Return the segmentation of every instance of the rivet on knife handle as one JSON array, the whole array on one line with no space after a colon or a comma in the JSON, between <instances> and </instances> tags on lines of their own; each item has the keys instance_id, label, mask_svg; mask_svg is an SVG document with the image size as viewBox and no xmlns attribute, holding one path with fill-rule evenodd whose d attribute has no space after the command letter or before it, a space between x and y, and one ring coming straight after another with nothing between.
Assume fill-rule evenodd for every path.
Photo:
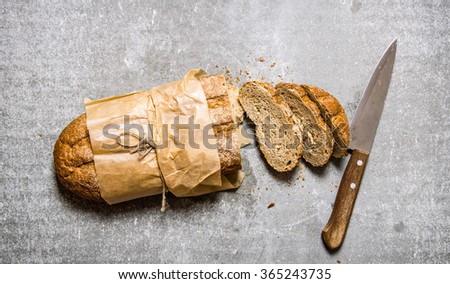
<instances>
[{"instance_id":1,"label":"rivet on knife handle","mask_svg":"<svg viewBox=\"0 0 450 284\"><path fill-rule=\"evenodd\" d=\"M348 226L360 185L368 159L369 154L358 150L354 150L348 163L341 181L336 198L331 216L327 224L322 231L322 235L325 245L331 250L336 250L342 245Z\"/></svg>"}]
</instances>

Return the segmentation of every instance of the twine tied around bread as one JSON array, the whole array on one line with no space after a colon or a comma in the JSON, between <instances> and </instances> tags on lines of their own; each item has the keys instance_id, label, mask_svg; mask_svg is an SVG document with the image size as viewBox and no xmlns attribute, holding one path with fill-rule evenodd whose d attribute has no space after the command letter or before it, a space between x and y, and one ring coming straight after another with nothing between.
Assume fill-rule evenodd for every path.
<instances>
[{"instance_id":1,"label":"twine tied around bread","mask_svg":"<svg viewBox=\"0 0 450 284\"><path fill-rule=\"evenodd\" d=\"M120 145L126 149L129 149L130 154L133 154L138 153L141 159L151 152L154 152L156 147L154 142L152 138L144 138L146 137L141 138L141 137L134 133L129 132L125 132L121 134L116 138L116 143ZM134 145L130 143L129 139L125 143L125 139L128 137L126 136L136 138L138 142ZM122 141L122 138L124 138L124 141Z\"/></svg>"},{"instance_id":2,"label":"twine tied around bread","mask_svg":"<svg viewBox=\"0 0 450 284\"><path fill-rule=\"evenodd\" d=\"M160 211L163 213L164 213L168 204L166 200L166 195L167 187L164 178L162 174L160 174L160 176L162 183L163 188L162 195L162 203Z\"/></svg>"},{"instance_id":3,"label":"twine tied around bread","mask_svg":"<svg viewBox=\"0 0 450 284\"><path fill-rule=\"evenodd\" d=\"M116 142L120 145L126 149L129 149L130 154L138 153L140 157L138 158L142 159L148 154L155 151L156 146L152 138L142 138L134 133L129 132L125 132L117 137ZM167 187L163 176L161 172L160 177L162 184L163 189L162 192L162 202L160 211L164 213L168 204L166 200L166 195ZM121 140L123 138L125 139L126 136L135 138L139 141L133 145L129 143L129 139L127 140L128 144Z\"/></svg>"}]
</instances>

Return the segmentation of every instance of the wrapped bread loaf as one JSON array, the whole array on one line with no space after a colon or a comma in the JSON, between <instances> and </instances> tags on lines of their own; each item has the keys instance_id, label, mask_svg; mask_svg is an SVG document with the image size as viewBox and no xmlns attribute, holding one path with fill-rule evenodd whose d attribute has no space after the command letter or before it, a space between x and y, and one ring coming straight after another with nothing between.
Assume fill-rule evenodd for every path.
<instances>
[{"instance_id":1,"label":"wrapped bread loaf","mask_svg":"<svg viewBox=\"0 0 450 284\"><path fill-rule=\"evenodd\" d=\"M64 187L76 194L86 199L98 201L105 201L102 197L94 163L94 155L91 144L88 127L86 121L86 114L82 114L68 125L61 133L54 147L54 159L56 174L58 179ZM220 162L220 171L224 174L229 174L237 171L242 168L239 145L236 136L236 127L232 112L232 107L228 95L228 88L224 76L220 75L203 76L199 79L205 95L214 132L217 142L217 146Z\"/></svg>"}]
</instances>

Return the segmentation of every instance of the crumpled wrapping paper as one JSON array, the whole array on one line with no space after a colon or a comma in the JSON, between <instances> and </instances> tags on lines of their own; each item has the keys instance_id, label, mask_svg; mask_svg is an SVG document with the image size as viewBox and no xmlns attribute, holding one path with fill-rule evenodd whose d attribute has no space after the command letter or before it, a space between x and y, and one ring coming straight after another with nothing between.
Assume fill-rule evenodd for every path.
<instances>
[{"instance_id":1,"label":"crumpled wrapping paper","mask_svg":"<svg viewBox=\"0 0 450 284\"><path fill-rule=\"evenodd\" d=\"M155 152L148 153L145 157L141 158L138 153L130 154L130 150L117 143L116 139L110 138L114 136L118 137L125 132L125 115L129 115L129 124L134 124L139 125L143 133L139 134L148 137L147 116L147 106L149 102L149 92L143 91L134 93L92 101L86 101L87 125L89 132L91 144L94 155L94 163L102 197L107 203L112 204L121 202L137 198L161 193L162 183ZM136 134L139 129L131 128L129 132ZM108 129L107 133L103 133L105 129Z\"/></svg>"},{"instance_id":2,"label":"crumpled wrapping paper","mask_svg":"<svg viewBox=\"0 0 450 284\"><path fill-rule=\"evenodd\" d=\"M206 98L198 78L206 73L202 71L192 69L183 79L154 88L150 92L154 104L149 106L149 121L154 122L153 135L156 144L161 146L156 149L158 163L162 172L167 186L171 192L178 196L186 196L191 189L200 184L215 186L221 186L220 161L210 118ZM207 147L207 144L212 144L216 147Z\"/></svg>"},{"instance_id":3,"label":"crumpled wrapping paper","mask_svg":"<svg viewBox=\"0 0 450 284\"><path fill-rule=\"evenodd\" d=\"M190 70L183 79L153 88L149 91L143 91L92 101L86 100L87 125L94 155L94 162L102 198L109 204L113 204L133 199L162 193L164 181L168 190L176 196L194 196L239 187L245 174L241 171L226 175L221 174L217 147L212 147L216 142L204 92L198 79L207 74L201 70ZM143 151L137 151L139 142L150 141L154 149Z\"/></svg>"}]
</instances>

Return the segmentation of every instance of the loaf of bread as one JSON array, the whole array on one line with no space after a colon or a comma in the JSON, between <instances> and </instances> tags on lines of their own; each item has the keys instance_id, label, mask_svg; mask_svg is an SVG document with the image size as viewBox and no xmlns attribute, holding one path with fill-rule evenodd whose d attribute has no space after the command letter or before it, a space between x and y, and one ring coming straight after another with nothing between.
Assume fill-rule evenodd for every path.
<instances>
[{"instance_id":1,"label":"loaf of bread","mask_svg":"<svg viewBox=\"0 0 450 284\"><path fill-rule=\"evenodd\" d=\"M56 174L58 179L63 186L77 195L86 199L98 201L103 201L100 191L94 164L94 157L92 148L90 142L89 134L86 122L86 115L82 114L70 123L61 133L54 147L54 159ZM227 87L225 79L223 75L217 75L205 76L200 79L202 87L206 97L215 135L217 140L220 163L222 173L230 173L238 170L242 168L239 144L237 137L235 124L232 112L232 107L227 94Z\"/></svg>"},{"instance_id":2,"label":"loaf of bread","mask_svg":"<svg viewBox=\"0 0 450 284\"><path fill-rule=\"evenodd\" d=\"M301 157L314 166L324 166L329 160L331 155L339 158L346 155L349 141L349 129L348 120L344 110L336 98L322 89L312 86L280 83L274 88L266 82L252 81L244 84L239 93L239 101L250 119L256 124L256 136L259 142L261 151L269 164L276 170L280 172L288 171L294 168ZM268 126L268 122L275 125L278 132L269 133L273 125ZM300 145L294 149L286 149L287 145L298 144ZM295 131L284 131L279 131L291 128Z\"/></svg>"},{"instance_id":3,"label":"loaf of bread","mask_svg":"<svg viewBox=\"0 0 450 284\"><path fill-rule=\"evenodd\" d=\"M269 84L264 82L252 81L244 84L240 90L239 95L239 101L249 117L256 125L256 137L259 143L261 151L269 164L276 170L280 172L284 172L292 170L297 164L302 154L302 148L301 137L295 127L293 119L293 115L289 107L277 93L275 89Z\"/></svg>"}]
</instances>

